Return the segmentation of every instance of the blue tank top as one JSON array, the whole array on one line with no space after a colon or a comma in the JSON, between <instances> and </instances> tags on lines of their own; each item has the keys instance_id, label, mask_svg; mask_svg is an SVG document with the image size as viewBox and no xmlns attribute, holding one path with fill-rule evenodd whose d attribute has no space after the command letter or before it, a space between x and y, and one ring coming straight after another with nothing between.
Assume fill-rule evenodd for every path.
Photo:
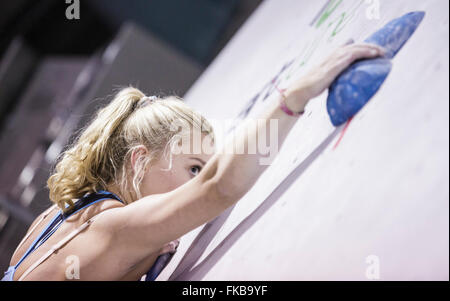
<instances>
[{"instance_id":1,"label":"blue tank top","mask_svg":"<svg viewBox=\"0 0 450 301\"><path fill-rule=\"evenodd\" d=\"M74 214L98 202L108 199L115 199L123 203L124 203L121 199L114 194L105 190L101 190L96 193L87 194L73 205L75 206L68 212L64 212L61 210L51 219L21 258L16 265L9 267L1 281L13 281L15 272L20 265L29 255L43 244L61 225L65 220ZM147 274L146 279L148 281L156 278L164 267L169 258L168 254L162 254L157 259Z\"/></svg>"}]
</instances>

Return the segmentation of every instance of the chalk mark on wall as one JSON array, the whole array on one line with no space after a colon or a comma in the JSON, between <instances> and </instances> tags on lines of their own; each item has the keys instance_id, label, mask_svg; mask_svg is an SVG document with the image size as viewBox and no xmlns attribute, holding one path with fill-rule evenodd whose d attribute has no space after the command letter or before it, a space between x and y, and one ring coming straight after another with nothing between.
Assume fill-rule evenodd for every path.
<instances>
[{"instance_id":1,"label":"chalk mark on wall","mask_svg":"<svg viewBox=\"0 0 450 301\"><path fill-rule=\"evenodd\" d=\"M330 44L336 36L347 26L354 17L357 11L365 1L363 0L358 2L347 11L343 12L333 19L330 18L337 10L337 8L341 5L342 1L330 0L318 14L320 18L313 29L318 30L318 32L311 41L306 43L306 45L297 57L286 62L277 74L258 91L245 105L238 115L234 124L228 129L227 133L232 132L242 120L246 118L257 105L258 103L262 103L276 91L275 86L278 86L289 79L310 61L310 59L322 43L327 36L329 38L325 41ZM328 26L322 26L328 19L329 21ZM330 31L334 23L336 26Z\"/></svg>"}]
</instances>

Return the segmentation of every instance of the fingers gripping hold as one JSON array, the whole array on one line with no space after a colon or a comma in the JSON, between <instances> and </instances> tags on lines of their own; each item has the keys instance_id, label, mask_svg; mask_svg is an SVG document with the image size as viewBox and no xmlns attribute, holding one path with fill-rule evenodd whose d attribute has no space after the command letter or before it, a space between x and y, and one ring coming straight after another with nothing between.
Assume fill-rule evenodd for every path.
<instances>
[{"instance_id":1,"label":"fingers gripping hold","mask_svg":"<svg viewBox=\"0 0 450 301\"><path fill-rule=\"evenodd\" d=\"M172 241L166 244L161 250L159 254L170 253L175 253L180 241L179 239Z\"/></svg>"}]
</instances>

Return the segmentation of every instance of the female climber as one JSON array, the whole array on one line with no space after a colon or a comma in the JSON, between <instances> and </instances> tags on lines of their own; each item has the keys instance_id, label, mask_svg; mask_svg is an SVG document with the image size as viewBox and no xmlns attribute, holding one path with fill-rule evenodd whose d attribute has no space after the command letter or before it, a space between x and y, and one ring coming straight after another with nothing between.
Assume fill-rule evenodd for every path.
<instances>
[{"instance_id":1,"label":"female climber","mask_svg":"<svg viewBox=\"0 0 450 301\"><path fill-rule=\"evenodd\" d=\"M175 251L180 237L216 217L239 200L251 188L269 164L259 164L264 154L246 152L237 154L223 151L207 152L201 146L199 152L180 151L187 145L201 144L214 146L214 132L208 121L174 96L162 98L148 97L136 88L128 87L119 91L110 103L97 111L94 117L60 156L47 182L49 197L53 205L37 217L13 254L3 280L139 280L152 266L159 255ZM263 126L269 126L269 120L276 119L278 123L278 143L280 147L290 130L301 115L308 101L322 93L343 70L356 60L381 56L385 50L375 45L360 43L340 47L320 64L311 69L307 74L276 95L257 119L268 121L251 127L242 126L237 129L233 139L226 142L245 149L249 146Z\"/></svg>"}]
</instances>

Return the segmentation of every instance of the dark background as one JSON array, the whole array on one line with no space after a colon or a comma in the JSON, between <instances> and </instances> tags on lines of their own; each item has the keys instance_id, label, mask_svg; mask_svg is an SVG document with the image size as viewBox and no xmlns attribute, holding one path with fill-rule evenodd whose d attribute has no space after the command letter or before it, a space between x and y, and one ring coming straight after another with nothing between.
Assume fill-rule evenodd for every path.
<instances>
[{"instance_id":1,"label":"dark background","mask_svg":"<svg viewBox=\"0 0 450 301\"><path fill-rule=\"evenodd\" d=\"M204 66L208 65L258 5L263 0L88 0L80 0L81 12L79 20L68 21L65 16L66 9L69 5L63 0L13 0L15 1L0 1L0 55L4 53L14 36L21 35L37 51L41 54L90 54L111 40L125 21L132 21L158 37Z\"/></svg>"}]
</instances>

